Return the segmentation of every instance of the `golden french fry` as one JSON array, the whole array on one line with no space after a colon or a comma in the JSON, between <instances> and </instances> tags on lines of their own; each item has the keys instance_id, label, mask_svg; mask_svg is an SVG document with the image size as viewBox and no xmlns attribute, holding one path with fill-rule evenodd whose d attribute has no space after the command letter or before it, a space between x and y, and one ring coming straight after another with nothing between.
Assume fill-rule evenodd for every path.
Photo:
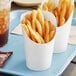
<instances>
[{"instance_id":1,"label":"golden french fry","mask_svg":"<svg viewBox=\"0 0 76 76\"><path fill-rule=\"evenodd\" d=\"M61 17L65 17L66 11L66 2L64 0L63 2L60 13L62 13L60 15Z\"/></svg>"},{"instance_id":2,"label":"golden french fry","mask_svg":"<svg viewBox=\"0 0 76 76\"><path fill-rule=\"evenodd\" d=\"M37 19L38 19L42 27L42 35L44 35L44 17L40 9L38 9Z\"/></svg>"},{"instance_id":3,"label":"golden french fry","mask_svg":"<svg viewBox=\"0 0 76 76\"><path fill-rule=\"evenodd\" d=\"M66 20L67 18L67 21L70 16L74 8L74 0L70 0L70 2L67 15Z\"/></svg>"},{"instance_id":4,"label":"golden french fry","mask_svg":"<svg viewBox=\"0 0 76 76\"><path fill-rule=\"evenodd\" d=\"M55 31L51 31L49 37L50 42L53 38L55 34Z\"/></svg>"},{"instance_id":5,"label":"golden french fry","mask_svg":"<svg viewBox=\"0 0 76 76\"><path fill-rule=\"evenodd\" d=\"M53 26L52 24L51 31L55 31L56 29L54 25Z\"/></svg>"},{"instance_id":6,"label":"golden french fry","mask_svg":"<svg viewBox=\"0 0 76 76\"><path fill-rule=\"evenodd\" d=\"M36 28L39 34L42 36L42 28L40 23L36 18L35 22L36 24Z\"/></svg>"},{"instance_id":7,"label":"golden french fry","mask_svg":"<svg viewBox=\"0 0 76 76\"><path fill-rule=\"evenodd\" d=\"M46 1L43 6L43 10L44 10L48 11L48 7Z\"/></svg>"},{"instance_id":8,"label":"golden french fry","mask_svg":"<svg viewBox=\"0 0 76 76\"><path fill-rule=\"evenodd\" d=\"M57 22L57 27L59 24L59 16L58 9L57 6L54 10L54 14L56 18Z\"/></svg>"},{"instance_id":9,"label":"golden french fry","mask_svg":"<svg viewBox=\"0 0 76 76\"><path fill-rule=\"evenodd\" d=\"M39 43L41 44L42 43L40 37L39 39L39 35L38 37L36 33L31 27L32 26L28 26L28 28L32 37Z\"/></svg>"},{"instance_id":10,"label":"golden french fry","mask_svg":"<svg viewBox=\"0 0 76 76\"><path fill-rule=\"evenodd\" d=\"M51 31L51 23L52 22L48 21L49 27L49 31Z\"/></svg>"},{"instance_id":11,"label":"golden french fry","mask_svg":"<svg viewBox=\"0 0 76 76\"><path fill-rule=\"evenodd\" d=\"M25 21L27 22L27 24L31 26L31 22L29 20Z\"/></svg>"},{"instance_id":12,"label":"golden french fry","mask_svg":"<svg viewBox=\"0 0 76 76\"><path fill-rule=\"evenodd\" d=\"M47 2L48 8L50 8L51 4L51 0L48 0L48 4Z\"/></svg>"},{"instance_id":13,"label":"golden french fry","mask_svg":"<svg viewBox=\"0 0 76 76\"><path fill-rule=\"evenodd\" d=\"M36 32L37 35L40 39L42 44L45 43L45 42L38 32Z\"/></svg>"},{"instance_id":14,"label":"golden french fry","mask_svg":"<svg viewBox=\"0 0 76 76\"><path fill-rule=\"evenodd\" d=\"M45 34L44 39L46 43L49 42L49 31L50 33L49 28L49 24L47 20L45 20L45 26L46 30L45 28Z\"/></svg>"},{"instance_id":15,"label":"golden french fry","mask_svg":"<svg viewBox=\"0 0 76 76\"><path fill-rule=\"evenodd\" d=\"M26 21L24 17L21 22L22 24L26 24Z\"/></svg>"},{"instance_id":16,"label":"golden french fry","mask_svg":"<svg viewBox=\"0 0 76 76\"><path fill-rule=\"evenodd\" d=\"M32 20L31 17L31 15L30 14L26 14L26 18L30 21Z\"/></svg>"},{"instance_id":17,"label":"golden french fry","mask_svg":"<svg viewBox=\"0 0 76 76\"><path fill-rule=\"evenodd\" d=\"M50 10L48 11L53 13L53 10L55 6L55 3L52 3L49 9Z\"/></svg>"},{"instance_id":18,"label":"golden french fry","mask_svg":"<svg viewBox=\"0 0 76 76\"><path fill-rule=\"evenodd\" d=\"M41 9L41 6L39 5L38 4L38 9L42 10Z\"/></svg>"},{"instance_id":19,"label":"golden french fry","mask_svg":"<svg viewBox=\"0 0 76 76\"><path fill-rule=\"evenodd\" d=\"M23 27L25 31L28 36L29 37L30 37L30 33L28 27L24 24L22 24Z\"/></svg>"},{"instance_id":20,"label":"golden french fry","mask_svg":"<svg viewBox=\"0 0 76 76\"><path fill-rule=\"evenodd\" d=\"M59 0L58 10L60 14L61 8L61 7L63 0Z\"/></svg>"},{"instance_id":21,"label":"golden french fry","mask_svg":"<svg viewBox=\"0 0 76 76\"><path fill-rule=\"evenodd\" d=\"M33 10L31 16L32 14L32 27L34 31L36 31L35 24L36 16L37 14L35 10Z\"/></svg>"},{"instance_id":22,"label":"golden french fry","mask_svg":"<svg viewBox=\"0 0 76 76\"><path fill-rule=\"evenodd\" d=\"M65 22L65 18L63 17L61 17L60 20L60 24L58 25L62 26Z\"/></svg>"}]
</instances>

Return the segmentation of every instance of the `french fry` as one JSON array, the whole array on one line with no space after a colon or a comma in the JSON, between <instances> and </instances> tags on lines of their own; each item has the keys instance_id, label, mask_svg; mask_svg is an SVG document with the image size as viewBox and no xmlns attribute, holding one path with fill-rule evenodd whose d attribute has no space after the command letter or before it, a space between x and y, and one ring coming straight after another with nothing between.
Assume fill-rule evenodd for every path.
<instances>
[{"instance_id":1,"label":"french fry","mask_svg":"<svg viewBox=\"0 0 76 76\"><path fill-rule=\"evenodd\" d=\"M49 35L49 40L51 41L55 35L56 31L56 29L54 25L53 24Z\"/></svg>"},{"instance_id":2,"label":"french fry","mask_svg":"<svg viewBox=\"0 0 76 76\"><path fill-rule=\"evenodd\" d=\"M59 0L58 10L60 14L61 8L61 7L63 0Z\"/></svg>"},{"instance_id":3,"label":"french fry","mask_svg":"<svg viewBox=\"0 0 76 76\"><path fill-rule=\"evenodd\" d=\"M43 6L43 10L44 10L48 11L48 7L46 1Z\"/></svg>"},{"instance_id":4,"label":"french fry","mask_svg":"<svg viewBox=\"0 0 76 76\"><path fill-rule=\"evenodd\" d=\"M48 21L49 27L49 31L51 31L51 23L52 22Z\"/></svg>"},{"instance_id":5,"label":"french fry","mask_svg":"<svg viewBox=\"0 0 76 76\"><path fill-rule=\"evenodd\" d=\"M35 31L32 31L34 30L30 27L32 26L28 26L28 28L30 32L32 37L40 44L42 43L40 37L39 39L39 35L38 37Z\"/></svg>"},{"instance_id":6,"label":"french fry","mask_svg":"<svg viewBox=\"0 0 76 76\"><path fill-rule=\"evenodd\" d=\"M36 30L35 26L36 14L37 14L35 10L33 10L31 16L32 14L32 27L35 32Z\"/></svg>"},{"instance_id":7,"label":"french fry","mask_svg":"<svg viewBox=\"0 0 76 76\"><path fill-rule=\"evenodd\" d=\"M45 43L49 42L49 31L50 33L49 28L49 24L47 20L45 20L45 29L46 27L45 32L45 36L44 37Z\"/></svg>"},{"instance_id":8,"label":"french fry","mask_svg":"<svg viewBox=\"0 0 76 76\"><path fill-rule=\"evenodd\" d=\"M38 19L42 27L42 37L44 34L44 17L41 11L40 10L39 8L38 10L37 19Z\"/></svg>"},{"instance_id":9,"label":"french fry","mask_svg":"<svg viewBox=\"0 0 76 76\"><path fill-rule=\"evenodd\" d=\"M49 37L50 42L53 38L55 34L55 31L51 31Z\"/></svg>"},{"instance_id":10,"label":"french fry","mask_svg":"<svg viewBox=\"0 0 76 76\"><path fill-rule=\"evenodd\" d=\"M31 23L28 19L27 22L27 26L31 26L32 28ZM34 37L30 34L31 39L35 42L36 41Z\"/></svg>"},{"instance_id":11,"label":"french fry","mask_svg":"<svg viewBox=\"0 0 76 76\"><path fill-rule=\"evenodd\" d=\"M42 10L41 9L41 6L39 5L38 4L38 9Z\"/></svg>"},{"instance_id":12,"label":"french fry","mask_svg":"<svg viewBox=\"0 0 76 76\"><path fill-rule=\"evenodd\" d=\"M30 33L28 27L24 24L22 24L23 27L25 31L28 36L29 37L30 37Z\"/></svg>"},{"instance_id":13,"label":"french fry","mask_svg":"<svg viewBox=\"0 0 76 76\"><path fill-rule=\"evenodd\" d=\"M61 17L60 20L60 26L62 26L65 22L65 18L63 17Z\"/></svg>"},{"instance_id":14,"label":"french fry","mask_svg":"<svg viewBox=\"0 0 76 76\"><path fill-rule=\"evenodd\" d=\"M38 32L36 32L37 35L41 41L42 44L46 43L45 42Z\"/></svg>"},{"instance_id":15,"label":"french fry","mask_svg":"<svg viewBox=\"0 0 76 76\"><path fill-rule=\"evenodd\" d=\"M39 34L42 36L42 28L40 23L36 18L35 22L36 24L36 28Z\"/></svg>"},{"instance_id":16,"label":"french fry","mask_svg":"<svg viewBox=\"0 0 76 76\"><path fill-rule=\"evenodd\" d=\"M48 10L51 5L51 0L48 0L47 6L48 4Z\"/></svg>"},{"instance_id":17,"label":"french fry","mask_svg":"<svg viewBox=\"0 0 76 76\"><path fill-rule=\"evenodd\" d=\"M55 31L56 29L54 25L53 26L52 24L51 31Z\"/></svg>"},{"instance_id":18,"label":"french fry","mask_svg":"<svg viewBox=\"0 0 76 76\"><path fill-rule=\"evenodd\" d=\"M26 14L26 17L30 22L32 19L30 14Z\"/></svg>"},{"instance_id":19,"label":"french fry","mask_svg":"<svg viewBox=\"0 0 76 76\"><path fill-rule=\"evenodd\" d=\"M53 10L55 6L55 3L52 3L49 9L50 10L48 11L53 13Z\"/></svg>"},{"instance_id":20,"label":"french fry","mask_svg":"<svg viewBox=\"0 0 76 76\"><path fill-rule=\"evenodd\" d=\"M57 22L57 27L59 24L59 16L58 9L57 6L54 10L54 14L56 18Z\"/></svg>"},{"instance_id":21,"label":"french fry","mask_svg":"<svg viewBox=\"0 0 76 76\"><path fill-rule=\"evenodd\" d=\"M74 0L70 0L68 11L66 18L67 21L70 16L74 8Z\"/></svg>"},{"instance_id":22,"label":"french fry","mask_svg":"<svg viewBox=\"0 0 76 76\"><path fill-rule=\"evenodd\" d=\"M24 17L21 22L22 24L26 24L26 21Z\"/></svg>"}]
</instances>

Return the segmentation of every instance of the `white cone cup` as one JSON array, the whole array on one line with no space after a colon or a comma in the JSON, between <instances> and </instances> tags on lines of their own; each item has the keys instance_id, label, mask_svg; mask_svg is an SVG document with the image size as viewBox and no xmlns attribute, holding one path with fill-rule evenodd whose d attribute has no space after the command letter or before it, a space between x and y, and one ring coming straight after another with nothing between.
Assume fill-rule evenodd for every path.
<instances>
[{"instance_id":1,"label":"white cone cup","mask_svg":"<svg viewBox=\"0 0 76 76\"><path fill-rule=\"evenodd\" d=\"M69 35L70 34L71 24L73 15L73 11L71 15L65 24L61 26L56 28L56 36L55 40L54 53L58 53L65 52L67 48ZM59 0L52 0L52 2L55 2L55 6L57 7L59 2ZM44 2L48 2L48 0L43 0L42 5L41 3L41 8L43 8L43 6Z\"/></svg>"},{"instance_id":2,"label":"white cone cup","mask_svg":"<svg viewBox=\"0 0 76 76\"><path fill-rule=\"evenodd\" d=\"M53 52L54 46L55 36L49 43L43 44L38 44L29 39L29 38L23 28L22 26L24 41L25 52L26 60L26 64L28 68L32 70L39 71L45 70L49 68L50 68L52 59ZM45 11L42 12L45 18L46 19L50 21L52 22L50 23L52 23L56 26L57 23L55 18L54 15L48 12L43 12ZM31 13L31 11L23 14L22 13L21 19L22 21L23 17L25 17L27 13Z\"/></svg>"}]
</instances>

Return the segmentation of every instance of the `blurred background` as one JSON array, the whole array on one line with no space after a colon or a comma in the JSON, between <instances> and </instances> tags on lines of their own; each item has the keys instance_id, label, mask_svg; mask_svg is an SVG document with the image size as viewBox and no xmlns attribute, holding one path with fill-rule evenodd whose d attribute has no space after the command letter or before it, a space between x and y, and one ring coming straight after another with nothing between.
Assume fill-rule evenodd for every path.
<instances>
[{"instance_id":1,"label":"blurred background","mask_svg":"<svg viewBox=\"0 0 76 76\"><path fill-rule=\"evenodd\" d=\"M32 9L37 9L37 6L36 6L37 4L36 5L32 7L32 6L29 7L29 5L22 5L26 7L18 6L21 5L20 2L18 4L17 1L20 1L20 0L15 0L16 3L12 2L12 5L11 5L11 11L14 11L14 10L32 10ZM76 76L76 63L71 62L67 68L63 73L61 76ZM0 76L17 76L17 75L10 75L10 74L5 74L5 73L2 73L0 72ZM74 18L76 18L76 0L75 0L75 8L74 8L75 10L74 10L74 15L73 16ZM76 62L76 58L73 59L74 62ZM39 2L41 2L41 0L38 0ZM39 5L40 3L38 3ZM37 0L36 0L37 1Z\"/></svg>"}]
</instances>

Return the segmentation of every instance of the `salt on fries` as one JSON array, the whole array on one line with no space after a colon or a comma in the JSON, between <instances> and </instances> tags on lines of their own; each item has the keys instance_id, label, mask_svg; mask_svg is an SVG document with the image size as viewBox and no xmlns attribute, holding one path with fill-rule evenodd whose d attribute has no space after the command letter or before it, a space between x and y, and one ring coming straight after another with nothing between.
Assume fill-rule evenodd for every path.
<instances>
[{"instance_id":1,"label":"salt on fries","mask_svg":"<svg viewBox=\"0 0 76 76\"><path fill-rule=\"evenodd\" d=\"M51 0L48 0L48 2L44 2L42 9L53 13L55 16L57 20L57 25L58 27L63 25L69 18L71 14L74 9L74 0L59 0L59 4L58 7L55 8L55 3L53 2L52 4ZM39 8L41 8L40 5Z\"/></svg>"},{"instance_id":2,"label":"salt on fries","mask_svg":"<svg viewBox=\"0 0 76 76\"><path fill-rule=\"evenodd\" d=\"M35 42L41 44L47 43L53 39L55 35L56 30L54 25L52 26L51 22L46 20L45 18L44 20L44 17L40 9L36 10L38 11L34 10L30 13L32 14L26 14L26 18L23 18L22 21L22 25L28 37Z\"/></svg>"}]
</instances>

